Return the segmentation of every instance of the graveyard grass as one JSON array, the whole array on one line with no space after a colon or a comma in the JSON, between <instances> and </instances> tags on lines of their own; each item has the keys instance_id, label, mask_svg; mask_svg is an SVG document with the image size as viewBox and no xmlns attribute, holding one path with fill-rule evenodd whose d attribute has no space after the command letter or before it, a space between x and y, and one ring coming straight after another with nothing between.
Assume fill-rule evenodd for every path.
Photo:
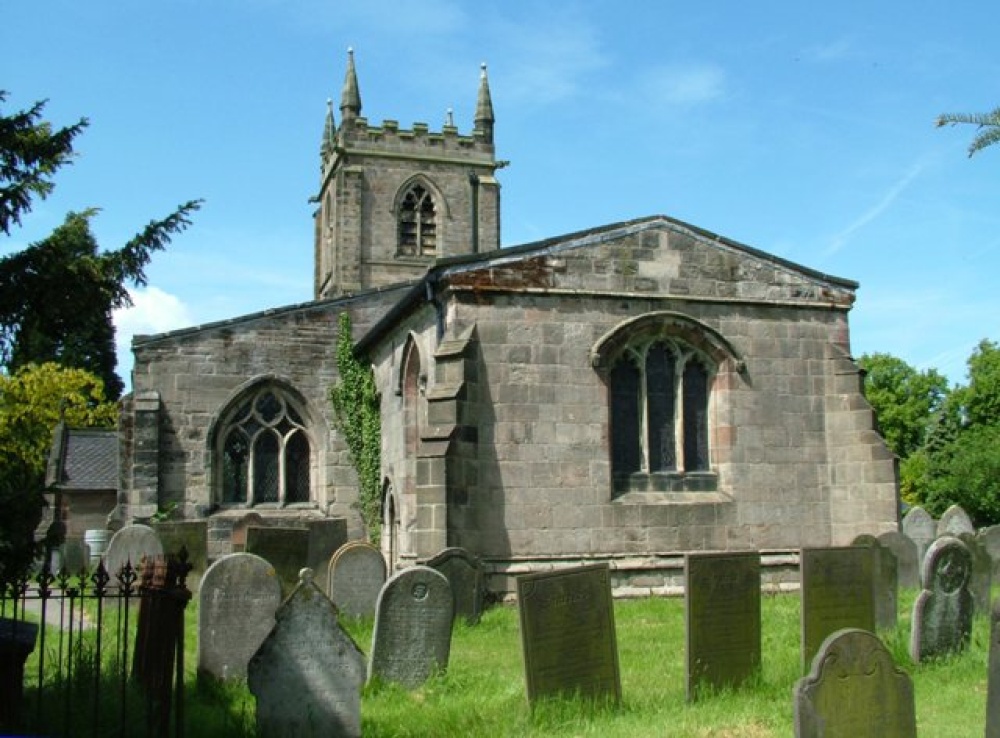
<instances>
[{"instance_id":1,"label":"graveyard grass","mask_svg":"<svg viewBox=\"0 0 1000 738\"><path fill-rule=\"evenodd\" d=\"M785 738L793 734L792 689L800 674L799 595L765 595L762 599L762 673L752 685L705 696L692 704L685 700L685 646L683 598L620 600L614 604L623 698L619 705L596 704L569 698L546 701L531 709L526 700L517 608L503 605L487 610L478 625L455 624L449 669L412 691L390 684L369 684L362 698L362 727L365 738L501 736L604 737L666 736L672 738ZM984 733L989 618L977 615L969 650L960 655L914 666L908 655L910 611L917 592L901 592L898 629L879 634L898 665L913 676L919 734L936 738L963 738ZM197 680L197 597L186 611L186 736L254 737L254 699L242 682L223 684L211 679ZM342 621L366 655L371 649L372 621Z\"/></svg>"}]
</instances>

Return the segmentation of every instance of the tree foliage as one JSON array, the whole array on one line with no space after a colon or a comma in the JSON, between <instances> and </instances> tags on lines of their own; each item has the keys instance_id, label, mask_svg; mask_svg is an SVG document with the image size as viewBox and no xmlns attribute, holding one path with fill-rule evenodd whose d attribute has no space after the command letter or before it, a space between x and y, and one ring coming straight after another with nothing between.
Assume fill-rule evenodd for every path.
<instances>
[{"instance_id":1,"label":"tree foliage","mask_svg":"<svg viewBox=\"0 0 1000 738\"><path fill-rule=\"evenodd\" d=\"M354 353L350 316L343 312L339 318L339 331L336 352L339 380L329 392L339 430L343 435L359 478L359 497L357 505L370 539L374 544L379 541L381 529L381 431L380 404L372 368L358 360Z\"/></svg>"},{"instance_id":2,"label":"tree foliage","mask_svg":"<svg viewBox=\"0 0 1000 738\"><path fill-rule=\"evenodd\" d=\"M979 151L1000 141L1000 107L988 113L959 114L949 113L940 115L936 121L938 127L949 125L962 124L974 125L979 129L968 148L968 153L970 157Z\"/></svg>"},{"instance_id":3,"label":"tree foliage","mask_svg":"<svg viewBox=\"0 0 1000 738\"><path fill-rule=\"evenodd\" d=\"M154 220L119 249L102 251L88 226L97 209L68 214L64 222L47 238L0 259L0 366L10 373L30 363L55 362L88 370L102 378L110 398L118 398L124 385L117 375L112 311L132 304L128 287L147 285L145 270L155 252L163 250L173 237L190 225L190 215L200 207L200 201L188 201L161 220ZM44 101L27 110L0 116L0 229L7 233L30 210L33 197L46 197L54 186L52 175L73 158L73 140L88 124L84 118L75 125L56 130L42 118ZM7 97L0 91L0 103Z\"/></svg>"}]
</instances>

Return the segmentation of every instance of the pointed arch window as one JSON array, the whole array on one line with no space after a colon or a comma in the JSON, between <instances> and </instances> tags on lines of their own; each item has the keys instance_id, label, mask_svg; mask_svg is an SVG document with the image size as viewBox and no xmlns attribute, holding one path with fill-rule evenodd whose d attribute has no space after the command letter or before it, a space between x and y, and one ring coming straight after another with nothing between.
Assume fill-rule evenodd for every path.
<instances>
[{"instance_id":1,"label":"pointed arch window","mask_svg":"<svg viewBox=\"0 0 1000 738\"><path fill-rule=\"evenodd\" d=\"M244 398L230 415L220 434L221 482L220 498L223 504L269 504L283 505L310 502L311 446L302 414L287 395L276 388L264 387Z\"/></svg>"},{"instance_id":2,"label":"pointed arch window","mask_svg":"<svg viewBox=\"0 0 1000 738\"><path fill-rule=\"evenodd\" d=\"M400 202L398 217L398 254L408 256L434 256L437 251L437 209L432 195L428 189L419 184L414 184L407 191Z\"/></svg>"}]
</instances>

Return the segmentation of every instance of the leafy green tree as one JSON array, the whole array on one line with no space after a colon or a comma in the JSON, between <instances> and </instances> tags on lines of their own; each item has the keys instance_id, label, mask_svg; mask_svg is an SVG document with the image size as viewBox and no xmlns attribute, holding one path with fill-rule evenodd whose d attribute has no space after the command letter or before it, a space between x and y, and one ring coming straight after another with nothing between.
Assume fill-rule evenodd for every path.
<instances>
[{"instance_id":1,"label":"leafy green tree","mask_svg":"<svg viewBox=\"0 0 1000 738\"><path fill-rule=\"evenodd\" d=\"M48 363L40 365L27 365L11 375L0 375L0 511L0 579L20 575L33 560L39 546L35 541L35 531L42 517L45 469L54 427L61 420L74 427L112 427L117 416L116 404L106 399L101 379L83 370Z\"/></svg>"},{"instance_id":2,"label":"leafy green tree","mask_svg":"<svg viewBox=\"0 0 1000 738\"><path fill-rule=\"evenodd\" d=\"M986 113L960 114L941 114L936 121L936 126L941 127L946 125L965 124L976 125L980 129L969 146L968 153L970 157L979 151L1000 141L1000 107L990 112Z\"/></svg>"},{"instance_id":3,"label":"leafy green tree","mask_svg":"<svg viewBox=\"0 0 1000 738\"><path fill-rule=\"evenodd\" d=\"M101 251L88 225L97 209L68 214L64 223L47 238L0 259L0 367L10 373L30 363L56 362L89 370L103 379L109 396L117 400L124 386L117 374L112 311L131 305L128 286L146 286L145 270L154 252L163 250L173 237L190 225L190 215L200 207L200 201L185 202L163 220L154 220L118 250ZM45 103L39 102L30 109L0 116L0 229L7 233L31 207L33 197L46 197L54 186L52 175L73 158L73 140L88 124L84 118L75 125L56 130L41 118ZM0 92L0 103L6 99L6 93Z\"/></svg>"}]
</instances>

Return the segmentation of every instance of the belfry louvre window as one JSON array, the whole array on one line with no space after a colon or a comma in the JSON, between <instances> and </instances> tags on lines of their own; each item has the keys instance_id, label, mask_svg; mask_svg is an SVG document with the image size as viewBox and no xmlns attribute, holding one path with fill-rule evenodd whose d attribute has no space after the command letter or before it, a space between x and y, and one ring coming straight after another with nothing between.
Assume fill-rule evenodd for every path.
<instances>
[{"instance_id":1,"label":"belfry louvre window","mask_svg":"<svg viewBox=\"0 0 1000 738\"><path fill-rule=\"evenodd\" d=\"M282 393L272 388L262 388L244 400L232 415L222 434L221 498L223 503L267 504L285 504L310 502L310 444L301 415Z\"/></svg>"},{"instance_id":2,"label":"belfry louvre window","mask_svg":"<svg viewBox=\"0 0 1000 738\"><path fill-rule=\"evenodd\" d=\"M708 412L710 367L707 360L691 348L675 340L659 339L640 345L627 347L610 370L610 403L612 470L616 478L638 473L676 473L708 471L710 467L708 439Z\"/></svg>"},{"instance_id":3,"label":"belfry louvre window","mask_svg":"<svg viewBox=\"0 0 1000 738\"><path fill-rule=\"evenodd\" d=\"M427 256L436 254L437 248L436 209L432 194L425 188L418 184L412 186L403 197L400 205L398 217L398 254L411 256L420 255Z\"/></svg>"}]
</instances>

